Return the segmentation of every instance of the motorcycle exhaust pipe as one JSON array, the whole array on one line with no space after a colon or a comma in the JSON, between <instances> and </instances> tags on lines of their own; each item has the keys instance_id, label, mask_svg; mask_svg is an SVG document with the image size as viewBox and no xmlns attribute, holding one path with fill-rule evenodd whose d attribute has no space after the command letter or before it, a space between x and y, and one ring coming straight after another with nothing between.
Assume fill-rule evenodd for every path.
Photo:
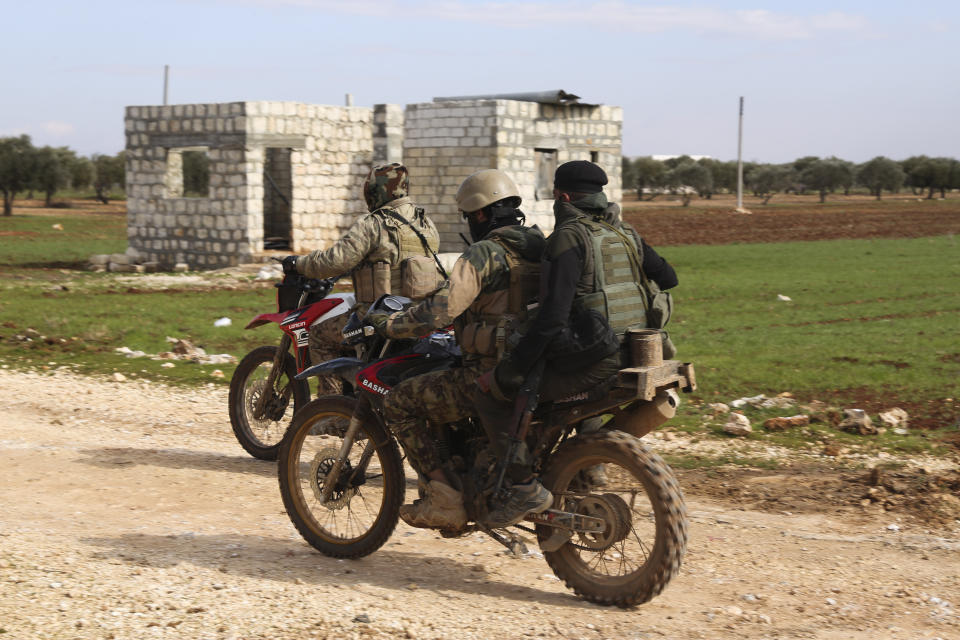
<instances>
[{"instance_id":1,"label":"motorcycle exhaust pipe","mask_svg":"<svg viewBox=\"0 0 960 640\"><path fill-rule=\"evenodd\" d=\"M615 428L640 438L654 430L676 415L676 411L680 401L679 396L673 388L657 392L653 400L646 402L640 402L620 412L616 417L614 422Z\"/></svg>"}]
</instances>

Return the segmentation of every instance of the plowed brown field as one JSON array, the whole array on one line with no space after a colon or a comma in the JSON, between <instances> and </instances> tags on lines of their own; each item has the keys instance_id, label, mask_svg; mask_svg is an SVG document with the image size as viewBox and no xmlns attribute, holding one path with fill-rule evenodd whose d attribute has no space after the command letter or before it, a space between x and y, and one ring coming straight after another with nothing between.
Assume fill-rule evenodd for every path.
<instances>
[{"instance_id":1,"label":"plowed brown field","mask_svg":"<svg viewBox=\"0 0 960 640\"><path fill-rule=\"evenodd\" d=\"M667 200L640 202L626 197L623 203L624 219L634 225L651 245L758 243L853 238L896 237L919 237L960 233L960 199L955 197L944 200L931 200L903 197L878 201L865 196L838 197L820 205L816 196L795 197L763 206L754 198L746 199L745 206L751 214L735 213L735 200L729 196L694 201L688 208Z\"/></svg>"}]
</instances>

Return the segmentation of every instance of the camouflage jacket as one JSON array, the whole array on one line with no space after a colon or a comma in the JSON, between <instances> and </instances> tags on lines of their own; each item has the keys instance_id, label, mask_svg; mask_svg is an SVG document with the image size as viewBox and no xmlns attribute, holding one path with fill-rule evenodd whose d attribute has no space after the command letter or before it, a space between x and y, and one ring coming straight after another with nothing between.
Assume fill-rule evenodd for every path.
<instances>
[{"instance_id":1,"label":"camouflage jacket","mask_svg":"<svg viewBox=\"0 0 960 640\"><path fill-rule=\"evenodd\" d=\"M511 284L506 245L528 262L539 262L546 241L539 228L518 226L496 228L482 240L472 245L458 259L447 281L442 288L416 305L402 312L392 314L387 323L387 334L395 338L418 337L428 334L433 329L449 325L462 316L482 317L486 314L499 313Z\"/></svg>"},{"instance_id":2,"label":"camouflage jacket","mask_svg":"<svg viewBox=\"0 0 960 640\"><path fill-rule=\"evenodd\" d=\"M385 262L396 268L400 261L399 221L386 214L387 210L395 212L417 228L432 246L437 247L439 240L439 235L433 222L426 215L416 216L416 208L407 196L390 201L376 211L361 216L339 240L329 248L315 251L298 259L296 265L299 272L311 278L325 278L345 274L362 265L377 262Z\"/></svg>"}]
</instances>

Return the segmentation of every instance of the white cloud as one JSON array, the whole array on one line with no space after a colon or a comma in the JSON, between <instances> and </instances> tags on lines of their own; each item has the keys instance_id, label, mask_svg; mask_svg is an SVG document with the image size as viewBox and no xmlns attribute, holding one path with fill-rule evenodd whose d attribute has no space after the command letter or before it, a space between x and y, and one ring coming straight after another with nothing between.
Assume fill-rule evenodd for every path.
<instances>
[{"instance_id":1,"label":"white cloud","mask_svg":"<svg viewBox=\"0 0 960 640\"><path fill-rule=\"evenodd\" d=\"M481 23L503 27L528 28L559 26L579 26L637 33L657 33L678 30L687 30L706 35L719 35L765 39L806 39L839 31L851 33L867 31L868 23L862 16L835 11L822 14L802 16L763 10L727 10L699 7L639 6L624 0L597 0L574 3L568 0L518 2L488 1L476 2L433 0L418 2L396 0L240 0L244 3L275 8L280 5L317 9L333 13L374 17L394 16L455 22Z\"/></svg>"},{"instance_id":2,"label":"white cloud","mask_svg":"<svg viewBox=\"0 0 960 640\"><path fill-rule=\"evenodd\" d=\"M57 137L66 136L75 132L75 126L71 123L60 121L49 121L41 123L41 129L46 133L52 136Z\"/></svg>"}]
</instances>

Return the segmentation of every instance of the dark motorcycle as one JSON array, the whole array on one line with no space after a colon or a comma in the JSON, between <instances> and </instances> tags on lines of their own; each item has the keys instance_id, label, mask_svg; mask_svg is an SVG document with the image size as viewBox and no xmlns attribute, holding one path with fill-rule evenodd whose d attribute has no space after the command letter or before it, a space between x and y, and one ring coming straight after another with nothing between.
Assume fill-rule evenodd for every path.
<instances>
[{"instance_id":1,"label":"dark motorcycle","mask_svg":"<svg viewBox=\"0 0 960 640\"><path fill-rule=\"evenodd\" d=\"M491 498L501 489L502 473L479 422L471 418L435 429L463 495L470 524L460 531L440 531L444 537L458 537L479 529L515 552L525 551L524 540L515 530L533 534L553 572L581 597L596 603L626 607L646 602L660 593L679 568L687 540L687 517L681 491L670 467L639 438L663 422L676 409L676 390L695 390L693 365L674 361L625 369L596 389L537 407L533 382L518 394L516 439L526 442L541 481L554 495L553 509L528 517L512 529L492 529L484 524ZM355 314L343 331L347 341L364 343L383 358L371 364L348 358L318 366L355 382L357 397L320 396L298 411L282 442L278 467L280 489L287 513L306 541L329 557L358 558L378 550L393 533L407 491L401 449L383 419L383 397L399 382L413 376L457 366L457 351L452 334L441 332L415 342L383 340ZM388 296L375 303L374 310L402 309L403 300Z\"/></svg>"},{"instance_id":2,"label":"dark motorcycle","mask_svg":"<svg viewBox=\"0 0 960 640\"><path fill-rule=\"evenodd\" d=\"M295 376L311 366L308 341L309 331L313 325L350 312L355 305L354 293L331 293L337 278L318 280L297 275L287 275L277 285L277 312L257 315L245 328L250 329L275 322L283 332L279 346L266 345L255 348L240 361L231 379L228 403L231 425L237 439L247 452L259 459L276 460L282 436L292 415L310 401L310 389L307 380L297 380ZM319 384L320 395L341 390L339 378L333 378L328 382L322 379Z\"/></svg>"}]
</instances>

